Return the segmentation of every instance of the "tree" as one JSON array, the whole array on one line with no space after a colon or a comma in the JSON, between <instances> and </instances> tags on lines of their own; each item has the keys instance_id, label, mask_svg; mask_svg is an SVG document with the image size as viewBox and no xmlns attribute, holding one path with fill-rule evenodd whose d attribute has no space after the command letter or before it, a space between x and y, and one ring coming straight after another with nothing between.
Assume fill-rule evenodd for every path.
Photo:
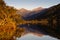
<instances>
[{"instance_id":1,"label":"tree","mask_svg":"<svg viewBox=\"0 0 60 40\"><path fill-rule=\"evenodd\" d=\"M24 29L18 28L17 25L23 20L20 15L15 12L18 10L13 7L7 6L3 0L0 0L0 40L10 40L14 39L15 40L14 37L15 36L16 37L20 37L21 35L23 31L24 33ZM18 36L19 34L20 36ZM18 31L17 32L17 30L18 30Z\"/></svg>"}]
</instances>

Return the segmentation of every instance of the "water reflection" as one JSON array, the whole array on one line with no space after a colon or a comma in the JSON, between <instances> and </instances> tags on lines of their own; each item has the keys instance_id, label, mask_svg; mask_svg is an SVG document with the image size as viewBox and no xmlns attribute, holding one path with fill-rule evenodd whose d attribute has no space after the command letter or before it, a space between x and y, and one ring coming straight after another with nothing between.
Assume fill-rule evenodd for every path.
<instances>
[{"instance_id":1,"label":"water reflection","mask_svg":"<svg viewBox=\"0 0 60 40\"><path fill-rule=\"evenodd\" d=\"M57 39L49 36L45 36L47 35L40 37L32 34L28 34L24 36L21 36L23 37L16 39L19 40L59 40Z\"/></svg>"}]
</instances>

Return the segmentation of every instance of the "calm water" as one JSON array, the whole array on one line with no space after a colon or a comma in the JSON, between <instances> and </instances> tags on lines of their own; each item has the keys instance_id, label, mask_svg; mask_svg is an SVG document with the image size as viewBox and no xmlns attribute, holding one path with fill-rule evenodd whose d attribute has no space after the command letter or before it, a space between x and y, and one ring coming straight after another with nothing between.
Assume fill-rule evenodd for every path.
<instances>
[{"instance_id":1,"label":"calm water","mask_svg":"<svg viewBox=\"0 0 60 40\"><path fill-rule=\"evenodd\" d=\"M21 36L23 37L16 39L19 40L58 40L58 39L50 37L51 36L47 36L39 37L32 34L28 34L24 36Z\"/></svg>"}]
</instances>

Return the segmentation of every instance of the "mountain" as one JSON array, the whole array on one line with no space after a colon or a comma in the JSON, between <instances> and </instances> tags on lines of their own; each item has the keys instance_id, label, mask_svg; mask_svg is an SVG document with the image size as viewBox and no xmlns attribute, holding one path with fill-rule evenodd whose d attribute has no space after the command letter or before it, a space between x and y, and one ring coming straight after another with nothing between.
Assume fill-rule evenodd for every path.
<instances>
[{"instance_id":1,"label":"mountain","mask_svg":"<svg viewBox=\"0 0 60 40\"><path fill-rule=\"evenodd\" d=\"M31 11L23 8L22 8L16 12L22 16L25 16Z\"/></svg>"},{"instance_id":2,"label":"mountain","mask_svg":"<svg viewBox=\"0 0 60 40\"><path fill-rule=\"evenodd\" d=\"M39 7L37 8L32 9L30 13L29 12L27 16L24 16L26 17L36 14L40 12L44 9L46 8Z\"/></svg>"},{"instance_id":3,"label":"mountain","mask_svg":"<svg viewBox=\"0 0 60 40\"><path fill-rule=\"evenodd\" d=\"M32 11L39 12L39 11L45 9L41 7L37 7L37 8L32 9Z\"/></svg>"},{"instance_id":4,"label":"mountain","mask_svg":"<svg viewBox=\"0 0 60 40\"><path fill-rule=\"evenodd\" d=\"M42 10L41 10L38 12L34 11L36 12L32 11L34 12L31 12L31 15L23 17L24 20L33 20L37 19L37 20L41 19L42 14L43 16L47 10L47 8L46 8ZM40 17L38 17L39 15ZM34 13L34 14L33 15L33 13Z\"/></svg>"},{"instance_id":5,"label":"mountain","mask_svg":"<svg viewBox=\"0 0 60 40\"><path fill-rule=\"evenodd\" d=\"M39 20L43 19L41 20L47 19L48 23L47 25L36 24L34 25L30 24L29 27L27 23L26 25L28 26L23 25L25 26L20 26L25 28L29 31L35 33L35 32L38 33L42 33L46 35L47 35L60 39L60 4L57 5L53 6L49 8L43 10L38 13L25 17L24 16L24 20L28 20L26 21L31 20L36 20L34 19Z\"/></svg>"},{"instance_id":6,"label":"mountain","mask_svg":"<svg viewBox=\"0 0 60 40\"><path fill-rule=\"evenodd\" d=\"M41 7L37 7L39 8L35 8L31 10L29 10L22 8L16 12L19 14L23 17L26 17L37 13L41 11L42 10L44 9Z\"/></svg>"},{"instance_id":7,"label":"mountain","mask_svg":"<svg viewBox=\"0 0 60 40\"><path fill-rule=\"evenodd\" d=\"M52 16L60 13L59 11L59 5L55 5L57 6L53 6L49 8L46 8L35 14L35 13L32 15L25 17L23 18L26 20L33 20L38 19L36 20L47 18L51 16L52 14ZM55 11L59 12L59 13L55 13Z\"/></svg>"}]
</instances>

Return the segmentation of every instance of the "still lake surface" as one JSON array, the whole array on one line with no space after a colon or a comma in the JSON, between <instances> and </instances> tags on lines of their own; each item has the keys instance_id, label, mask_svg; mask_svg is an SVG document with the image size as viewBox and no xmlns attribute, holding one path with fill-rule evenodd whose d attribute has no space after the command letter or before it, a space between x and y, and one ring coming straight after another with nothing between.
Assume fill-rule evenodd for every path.
<instances>
[{"instance_id":1,"label":"still lake surface","mask_svg":"<svg viewBox=\"0 0 60 40\"><path fill-rule=\"evenodd\" d=\"M59 40L59 39L48 36L44 35L46 36L39 37L35 35L31 34L27 34L23 36L22 37L17 39L18 40Z\"/></svg>"}]
</instances>

